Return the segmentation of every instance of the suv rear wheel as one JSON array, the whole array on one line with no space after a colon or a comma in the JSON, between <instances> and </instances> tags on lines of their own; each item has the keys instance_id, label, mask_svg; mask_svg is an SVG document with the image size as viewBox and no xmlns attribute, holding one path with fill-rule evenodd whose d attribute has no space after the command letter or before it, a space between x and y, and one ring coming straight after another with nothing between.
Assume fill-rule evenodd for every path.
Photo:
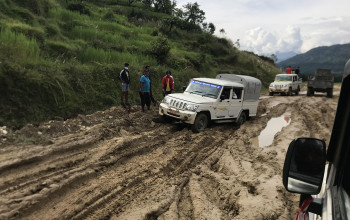
<instances>
[{"instance_id":1,"label":"suv rear wheel","mask_svg":"<svg viewBox=\"0 0 350 220\"><path fill-rule=\"evenodd\" d=\"M241 125L245 123L246 119L246 113L244 112L242 112L237 121L237 125Z\"/></svg>"},{"instance_id":2,"label":"suv rear wheel","mask_svg":"<svg viewBox=\"0 0 350 220\"><path fill-rule=\"evenodd\" d=\"M203 113L199 113L196 118L194 123L191 127L191 129L194 133L198 133L206 128L208 124L208 117L207 115Z\"/></svg>"}]
</instances>

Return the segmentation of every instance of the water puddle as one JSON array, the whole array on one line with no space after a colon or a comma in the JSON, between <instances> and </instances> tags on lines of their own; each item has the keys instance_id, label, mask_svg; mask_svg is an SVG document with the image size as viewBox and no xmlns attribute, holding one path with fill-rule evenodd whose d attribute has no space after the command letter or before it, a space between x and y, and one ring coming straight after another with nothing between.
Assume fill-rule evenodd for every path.
<instances>
[{"instance_id":1,"label":"water puddle","mask_svg":"<svg viewBox=\"0 0 350 220\"><path fill-rule=\"evenodd\" d=\"M271 118L268 122L266 127L260 134L258 138L259 146L260 147L265 147L271 145L273 142L275 134L281 131L283 127L285 127L289 125L291 121L291 114L287 112L281 116L277 118Z\"/></svg>"}]
</instances>

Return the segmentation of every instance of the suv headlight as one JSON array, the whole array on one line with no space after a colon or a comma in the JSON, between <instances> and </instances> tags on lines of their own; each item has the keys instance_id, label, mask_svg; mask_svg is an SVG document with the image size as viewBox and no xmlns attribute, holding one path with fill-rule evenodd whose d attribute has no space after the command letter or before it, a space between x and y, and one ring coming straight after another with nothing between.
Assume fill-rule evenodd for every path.
<instances>
[{"instance_id":1,"label":"suv headlight","mask_svg":"<svg viewBox=\"0 0 350 220\"><path fill-rule=\"evenodd\" d=\"M162 101L162 103L170 104L171 99L167 96L166 95Z\"/></svg>"},{"instance_id":2,"label":"suv headlight","mask_svg":"<svg viewBox=\"0 0 350 220\"><path fill-rule=\"evenodd\" d=\"M274 87L274 84L272 82L269 87Z\"/></svg>"},{"instance_id":3,"label":"suv headlight","mask_svg":"<svg viewBox=\"0 0 350 220\"><path fill-rule=\"evenodd\" d=\"M196 111L198 109L199 105L192 104L188 104L186 107L187 110L192 111Z\"/></svg>"}]
</instances>

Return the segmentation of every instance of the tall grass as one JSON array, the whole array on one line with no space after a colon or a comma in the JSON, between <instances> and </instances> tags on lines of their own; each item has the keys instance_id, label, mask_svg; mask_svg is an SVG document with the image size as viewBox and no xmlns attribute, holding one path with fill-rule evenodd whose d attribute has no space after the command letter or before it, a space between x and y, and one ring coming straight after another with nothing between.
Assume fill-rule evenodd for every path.
<instances>
[{"instance_id":1,"label":"tall grass","mask_svg":"<svg viewBox=\"0 0 350 220\"><path fill-rule=\"evenodd\" d=\"M39 59L40 55L40 50L38 45L35 39L31 39L27 38L24 34L11 31L9 28L5 27L6 28L1 28L0 33L0 52L3 56L8 58L12 58L16 60L28 60L35 61Z\"/></svg>"},{"instance_id":2,"label":"tall grass","mask_svg":"<svg viewBox=\"0 0 350 220\"><path fill-rule=\"evenodd\" d=\"M97 49L92 47L88 47L85 49L80 53L79 53L77 57L80 62L85 63L97 63L95 64L104 63L120 63L121 67L123 65L122 64L126 62L130 63L130 65L141 65L149 63L154 63L154 59L148 56L146 56L139 54L133 54L126 52L121 52L110 50Z\"/></svg>"}]
</instances>

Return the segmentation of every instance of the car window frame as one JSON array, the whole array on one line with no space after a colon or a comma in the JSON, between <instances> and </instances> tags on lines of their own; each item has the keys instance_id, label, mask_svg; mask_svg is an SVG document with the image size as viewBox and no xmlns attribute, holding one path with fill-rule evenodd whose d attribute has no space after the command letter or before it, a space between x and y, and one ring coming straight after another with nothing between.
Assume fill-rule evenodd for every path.
<instances>
[{"instance_id":1,"label":"car window frame","mask_svg":"<svg viewBox=\"0 0 350 220\"><path fill-rule=\"evenodd\" d=\"M329 170L333 167L335 170L334 176L328 174L327 183L330 188L332 195L332 214L333 219L350 219L350 206L346 204L346 200L350 200L350 189L345 190L343 187L344 176L345 177L349 178L350 172L350 139L349 135L350 129L350 102L347 100L350 100L350 75L346 75L348 76L344 76L337 109L333 127L330 141L327 153L327 159L330 163Z\"/></svg>"}]
</instances>

